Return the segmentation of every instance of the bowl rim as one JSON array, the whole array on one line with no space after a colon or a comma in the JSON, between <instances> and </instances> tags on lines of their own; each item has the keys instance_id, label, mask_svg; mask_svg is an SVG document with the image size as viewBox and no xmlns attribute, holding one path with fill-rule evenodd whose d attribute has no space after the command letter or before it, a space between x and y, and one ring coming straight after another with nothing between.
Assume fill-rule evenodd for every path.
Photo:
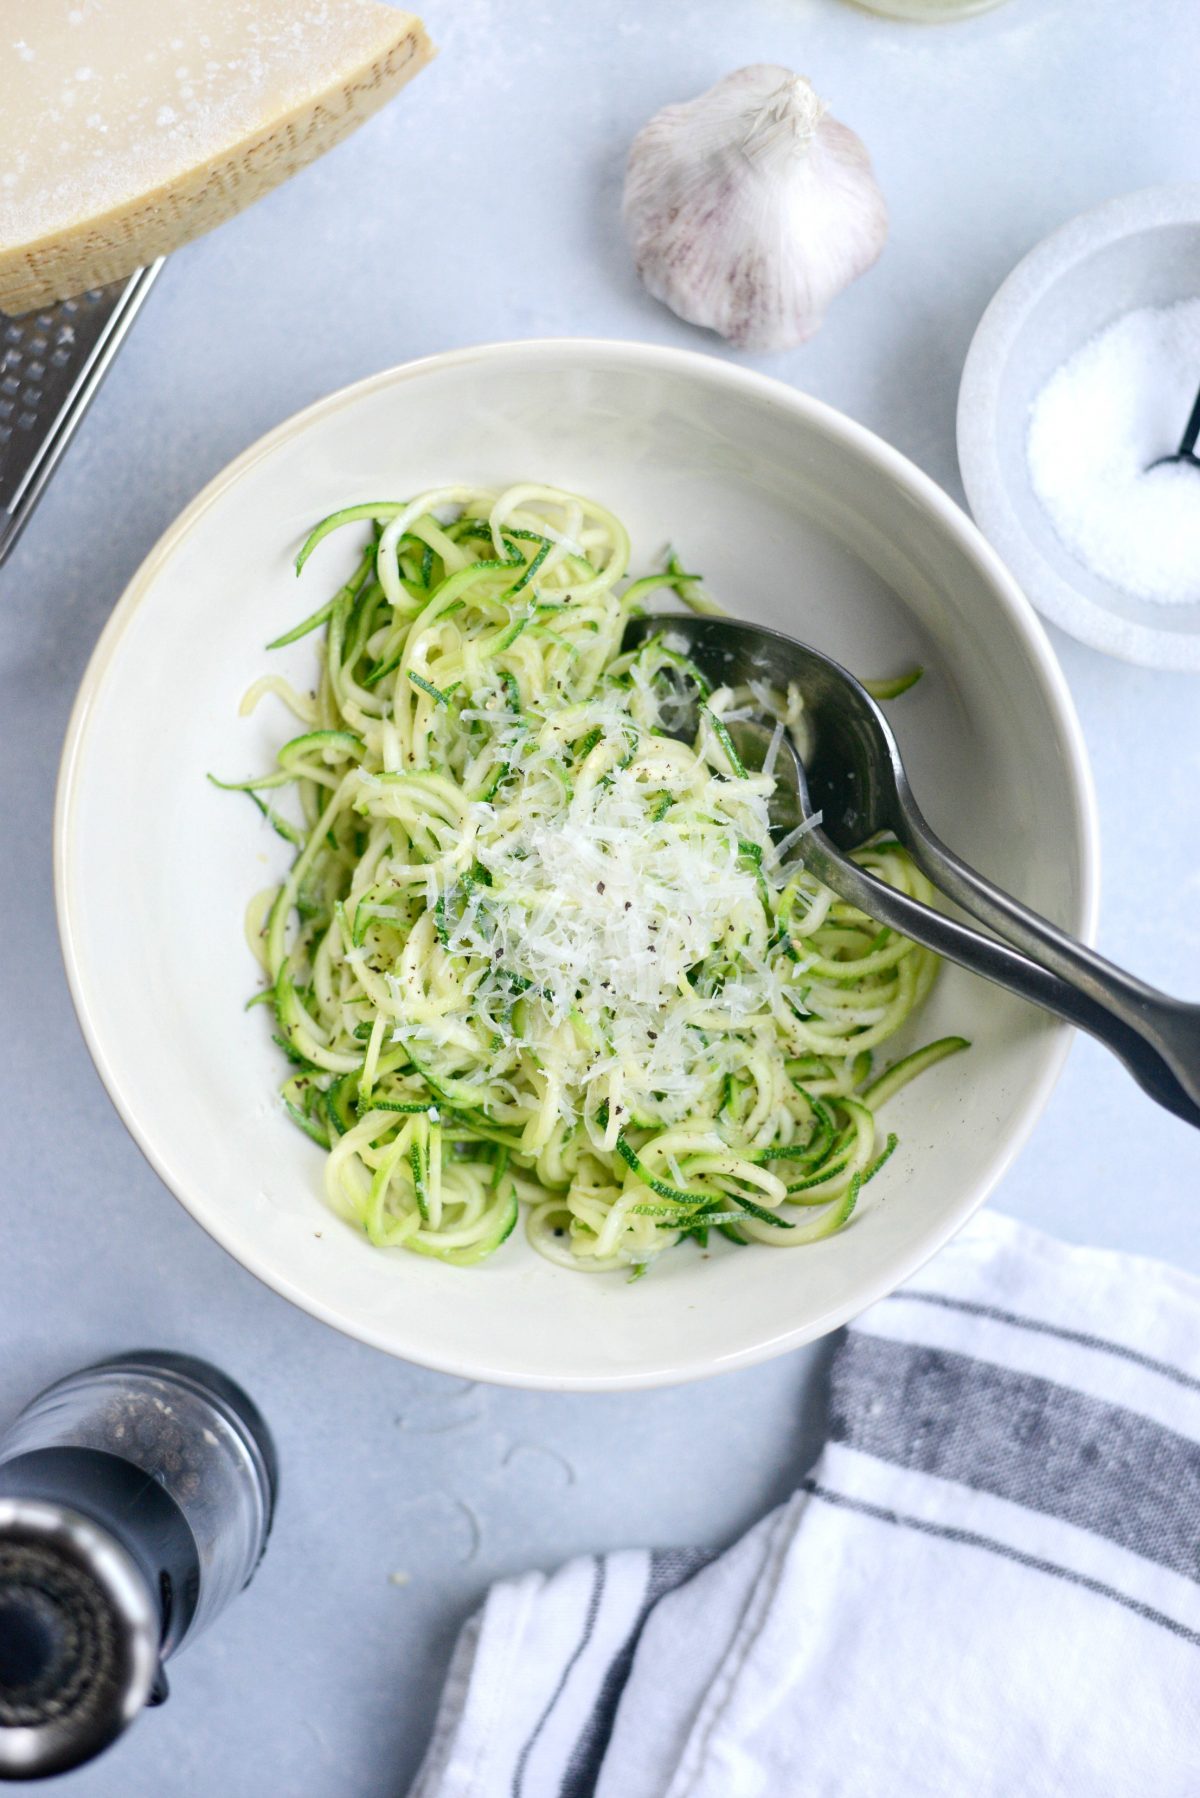
<instances>
[{"instance_id":1,"label":"bowl rim","mask_svg":"<svg viewBox=\"0 0 1200 1798\"><path fill-rule=\"evenodd\" d=\"M777 379L693 350L616 338L551 337L472 344L395 365L336 390L301 409L264 433L214 476L169 525L138 567L100 633L82 679L66 729L56 789L53 835L54 890L61 949L73 1005L90 1055L118 1114L156 1175L202 1228L240 1265L283 1298L354 1340L437 1371L519 1389L566 1391L639 1390L683 1383L763 1362L836 1329L908 1279L961 1228L1001 1179L1040 1118L1060 1074L1074 1034L1065 1024L1050 1023L1039 1077L1024 1101L1009 1139L948 1211L942 1225L887 1272L866 1284L856 1302L726 1355L702 1355L636 1369L574 1375L486 1368L475 1360L398 1343L395 1329L356 1318L280 1273L239 1227L238 1220L167 1168L168 1158L106 1051L103 1024L89 1006L87 972L72 906L78 786L97 697L131 622L166 564L203 515L277 446L348 405L395 385L483 361L550 360L566 355L666 369L785 408L876 466L907 492L978 568L1034 667L1061 744L1069 796L1076 814L1079 855L1078 934L1088 944L1094 940L1098 914L1099 834L1093 781L1079 722L1063 672L1029 601L977 527L943 489L899 451L839 410Z\"/></svg>"},{"instance_id":2,"label":"bowl rim","mask_svg":"<svg viewBox=\"0 0 1200 1798\"><path fill-rule=\"evenodd\" d=\"M985 537L1005 561L1039 612L1078 641L1133 664L1177 672L1200 672L1200 633L1186 633L1121 618L1060 575L1028 536L1012 504L998 454L995 425L1001 374L1014 338L1028 314L1069 268L1109 245L1170 224L1200 224L1200 182L1158 184L1124 193L1073 216L1039 241L1011 270L984 310L968 348L959 387L956 421L958 465L972 516Z\"/></svg>"}]
</instances>

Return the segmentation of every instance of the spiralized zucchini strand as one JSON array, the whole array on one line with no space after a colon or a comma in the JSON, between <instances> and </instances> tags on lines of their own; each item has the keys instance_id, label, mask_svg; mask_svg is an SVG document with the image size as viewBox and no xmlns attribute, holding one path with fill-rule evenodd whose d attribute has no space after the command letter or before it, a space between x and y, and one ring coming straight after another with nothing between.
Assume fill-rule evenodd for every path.
<instances>
[{"instance_id":1,"label":"spiralized zucchini strand","mask_svg":"<svg viewBox=\"0 0 1200 1798\"><path fill-rule=\"evenodd\" d=\"M966 1044L946 1037L872 1078L872 1057L921 1007L936 973L936 958L849 907L773 846L767 818L774 774L746 772L727 727L738 715L774 713L778 733L801 725L797 694L711 688L667 636L622 654L627 618L665 588L698 610L714 605L680 565L628 585L629 540L619 521L593 501L530 482L499 493L445 486L407 501L352 506L317 525L297 561L344 524L369 532L353 570L331 600L276 643L322 628L319 681L310 700L276 677L254 683L246 707L273 693L302 720L271 772L239 782L298 853L282 886L253 905L247 929L266 969L278 1043L292 1065L281 1095L291 1117L323 1150L329 1203L372 1241L467 1266L495 1252L524 1210L528 1237L548 1259L573 1269L642 1271L669 1245L718 1234L776 1248L811 1242L841 1229L896 1141L878 1138L874 1108L921 1069ZM855 856L879 878L924 901L931 889L899 845L879 840ZM690 743L671 734L694 718Z\"/></svg>"}]
</instances>

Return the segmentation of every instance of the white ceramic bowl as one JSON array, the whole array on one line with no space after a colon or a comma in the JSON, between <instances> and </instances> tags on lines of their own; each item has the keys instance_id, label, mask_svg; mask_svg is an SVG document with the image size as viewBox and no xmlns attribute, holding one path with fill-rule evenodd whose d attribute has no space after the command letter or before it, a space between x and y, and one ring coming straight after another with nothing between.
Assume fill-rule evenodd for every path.
<instances>
[{"instance_id":1,"label":"white ceramic bowl","mask_svg":"<svg viewBox=\"0 0 1200 1798\"><path fill-rule=\"evenodd\" d=\"M543 479L598 496L627 521L643 568L672 540L733 609L800 634L866 673L887 674L920 659L927 676L893 711L922 805L952 845L1055 919L1086 936L1093 927L1096 845L1089 776L1071 703L1035 616L995 556L948 498L898 454L845 417L784 386L703 356L636 344L553 340L467 349L389 371L330 397L287 421L240 457L193 502L146 560L106 627L83 684L65 745L56 828L58 910L68 974L85 1037L117 1107L161 1177L218 1242L275 1289L327 1322L399 1356L469 1377L544 1388L633 1388L697 1377L768 1357L832 1329L907 1276L964 1222L999 1177L1045 1103L1065 1055L1068 1033L982 983L949 969L919 1025L920 1040L958 1030L976 1045L906 1089L886 1115L902 1144L843 1235L805 1249L670 1253L643 1282L566 1272L537 1257L519 1232L491 1262L465 1272L401 1252L381 1253L324 1209L320 1152L289 1123L274 1097L283 1070L262 1010L242 1011L257 975L242 937L243 903L285 865L288 852L241 796L216 792L204 772L234 776L262 767L290 729L272 705L239 721L240 694L267 665L307 682L315 662L312 638L273 658L262 649L339 581L352 547L343 535L322 546L298 586L290 561L307 526L339 504L445 482Z\"/></svg>"},{"instance_id":2,"label":"white ceramic bowl","mask_svg":"<svg viewBox=\"0 0 1200 1798\"><path fill-rule=\"evenodd\" d=\"M1132 308L1167 305L1200 295L1200 182L1151 188L1122 196L1076 217L1037 245L1000 287L981 319L966 359L959 393L957 436L962 479L975 520L1042 614L1083 642L1134 663L1184 671L1200 671L1200 604L1158 604L1136 598L1095 575L1058 538L1031 485L1025 449L1030 405L1054 370L1092 336ZM1180 431L1193 396L1180 394Z\"/></svg>"}]
</instances>

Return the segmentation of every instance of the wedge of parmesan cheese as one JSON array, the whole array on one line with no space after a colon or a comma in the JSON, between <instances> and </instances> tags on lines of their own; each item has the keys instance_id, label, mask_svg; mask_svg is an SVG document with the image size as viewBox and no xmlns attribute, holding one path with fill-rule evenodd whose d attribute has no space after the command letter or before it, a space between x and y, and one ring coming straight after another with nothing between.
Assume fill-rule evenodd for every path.
<instances>
[{"instance_id":1,"label":"wedge of parmesan cheese","mask_svg":"<svg viewBox=\"0 0 1200 1798\"><path fill-rule=\"evenodd\" d=\"M348 135L428 61L433 52L420 19L371 0L4 0L0 8L0 309L13 315L109 282L219 224Z\"/></svg>"}]
</instances>

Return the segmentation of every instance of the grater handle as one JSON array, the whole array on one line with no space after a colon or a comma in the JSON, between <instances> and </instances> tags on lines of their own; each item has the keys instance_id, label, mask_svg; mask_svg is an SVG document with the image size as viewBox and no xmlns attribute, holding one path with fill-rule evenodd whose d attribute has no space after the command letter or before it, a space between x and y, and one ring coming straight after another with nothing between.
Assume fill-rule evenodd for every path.
<instances>
[{"instance_id":1,"label":"grater handle","mask_svg":"<svg viewBox=\"0 0 1200 1798\"><path fill-rule=\"evenodd\" d=\"M50 477L163 265L161 258L124 280L14 320L0 313L0 565L4 561L34 509Z\"/></svg>"}]
</instances>

